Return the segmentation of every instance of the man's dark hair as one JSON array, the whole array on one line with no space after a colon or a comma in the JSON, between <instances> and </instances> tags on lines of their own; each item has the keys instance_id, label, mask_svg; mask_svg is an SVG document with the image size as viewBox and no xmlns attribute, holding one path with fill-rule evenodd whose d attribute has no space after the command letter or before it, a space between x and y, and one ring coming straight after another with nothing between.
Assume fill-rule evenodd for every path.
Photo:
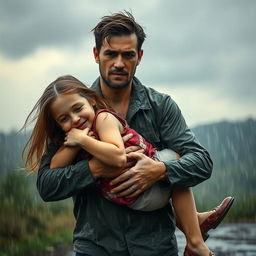
<instances>
[{"instance_id":1,"label":"man's dark hair","mask_svg":"<svg viewBox=\"0 0 256 256\"><path fill-rule=\"evenodd\" d=\"M112 36L116 36L129 35L135 33L137 37L137 48L138 52L140 51L143 43L146 37L146 35L144 32L143 28L137 23L136 22L133 16L130 12L126 11L123 12L115 13L111 15L102 17L101 21L91 30L94 32L96 48L99 53L105 37L108 43Z\"/></svg>"}]
</instances>

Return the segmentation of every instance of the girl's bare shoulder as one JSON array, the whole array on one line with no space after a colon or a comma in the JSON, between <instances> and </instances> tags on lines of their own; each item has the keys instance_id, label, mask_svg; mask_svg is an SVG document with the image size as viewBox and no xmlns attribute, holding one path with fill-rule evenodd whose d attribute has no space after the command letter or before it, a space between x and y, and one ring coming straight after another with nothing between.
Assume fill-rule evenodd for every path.
<instances>
[{"instance_id":1,"label":"girl's bare shoulder","mask_svg":"<svg viewBox=\"0 0 256 256\"><path fill-rule=\"evenodd\" d=\"M97 116L96 123L98 128L100 125L102 128L103 124L105 126L111 125L115 126L117 125L122 131L123 127L121 123L112 113L108 112L100 112Z\"/></svg>"}]
</instances>

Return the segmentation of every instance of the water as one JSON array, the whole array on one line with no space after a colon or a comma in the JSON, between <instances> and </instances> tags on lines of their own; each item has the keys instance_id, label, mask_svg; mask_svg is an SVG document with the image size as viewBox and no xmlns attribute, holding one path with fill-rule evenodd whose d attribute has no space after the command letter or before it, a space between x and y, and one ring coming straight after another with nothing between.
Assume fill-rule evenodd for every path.
<instances>
[{"instance_id":1,"label":"water","mask_svg":"<svg viewBox=\"0 0 256 256\"><path fill-rule=\"evenodd\" d=\"M216 256L256 256L256 223L249 224L247 223L237 223L233 224L224 224L220 225L217 229L209 232L210 238L206 242L209 248L214 252ZM178 244L179 252L179 256L183 255L185 244L185 239L183 234L177 229L176 233ZM73 252L67 252L66 256L73 256Z\"/></svg>"},{"instance_id":2,"label":"water","mask_svg":"<svg viewBox=\"0 0 256 256\"><path fill-rule=\"evenodd\" d=\"M241 224L240 222L236 224L223 224L219 226L216 230L212 230L209 234L210 234L210 238L206 242L207 246L214 252L216 256L256 256L256 223L251 224L245 223ZM183 255L185 244L185 240L183 234L179 231L176 232L179 249L179 256Z\"/></svg>"}]
</instances>

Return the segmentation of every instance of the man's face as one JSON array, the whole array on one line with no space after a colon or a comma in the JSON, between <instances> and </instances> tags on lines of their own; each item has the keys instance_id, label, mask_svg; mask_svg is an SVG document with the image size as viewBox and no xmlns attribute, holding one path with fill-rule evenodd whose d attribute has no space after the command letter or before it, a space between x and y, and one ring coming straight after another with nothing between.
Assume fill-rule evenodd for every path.
<instances>
[{"instance_id":1,"label":"man's face","mask_svg":"<svg viewBox=\"0 0 256 256\"><path fill-rule=\"evenodd\" d=\"M94 56L96 61L99 65L100 74L102 79L103 84L111 88L115 88L116 89L120 88L124 88L131 85L132 80L135 73L137 65L139 65L141 59L143 54L142 49L138 54L137 45L137 38L135 34L130 34L132 35L113 36L108 43L105 38L99 53L95 47L94 50Z\"/></svg>"}]
</instances>

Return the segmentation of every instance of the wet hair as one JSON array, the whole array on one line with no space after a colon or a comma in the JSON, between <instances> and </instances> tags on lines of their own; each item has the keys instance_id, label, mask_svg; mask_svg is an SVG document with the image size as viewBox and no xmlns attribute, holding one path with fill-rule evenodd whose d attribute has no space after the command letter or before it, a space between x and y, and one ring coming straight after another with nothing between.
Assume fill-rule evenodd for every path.
<instances>
[{"instance_id":1,"label":"wet hair","mask_svg":"<svg viewBox=\"0 0 256 256\"><path fill-rule=\"evenodd\" d=\"M103 43L103 42L106 38L108 44L112 36L116 36L129 35L135 33L137 37L137 48L138 52L140 51L143 43L146 37L146 34L145 34L143 29L135 20L133 16L130 12L126 11L125 11L102 17L101 20L92 30L94 32L96 48L99 53Z\"/></svg>"},{"instance_id":2,"label":"wet hair","mask_svg":"<svg viewBox=\"0 0 256 256\"><path fill-rule=\"evenodd\" d=\"M47 146L50 141L54 143L55 145L60 146L63 144L65 133L57 123L53 117L51 111L51 106L54 101L59 95L68 94L78 94L83 97L87 99L90 104L97 103L93 106L95 111L102 109L112 109L109 105L103 98L99 97L95 91L89 88L80 81L74 77L69 75L65 75L58 78L49 85L45 90L29 114L22 129L26 128L28 124L29 124L35 121L35 125L32 131L32 133L23 151L23 158L25 154L25 150L27 152L25 160L25 169L33 171L37 171L43 154L47 148Z\"/></svg>"}]
</instances>

